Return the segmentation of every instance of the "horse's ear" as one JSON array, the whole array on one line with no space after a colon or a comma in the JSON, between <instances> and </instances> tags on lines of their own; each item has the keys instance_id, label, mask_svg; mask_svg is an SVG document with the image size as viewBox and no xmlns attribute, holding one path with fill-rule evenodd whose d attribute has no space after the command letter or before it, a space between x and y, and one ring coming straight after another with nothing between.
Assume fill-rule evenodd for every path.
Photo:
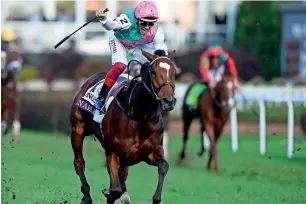
<instances>
[{"instance_id":1,"label":"horse's ear","mask_svg":"<svg viewBox=\"0 0 306 204\"><path fill-rule=\"evenodd\" d=\"M173 52L169 52L168 55L168 57L172 60L174 57L175 59L176 53L176 51L174 49Z\"/></svg>"},{"instance_id":2,"label":"horse's ear","mask_svg":"<svg viewBox=\"0 0 306 204\"><path fill-rule=\"evenodd\" d=\"M141 50L141 51L144 57L145 56L150 62L153 61L155 58L155 56L147 52L142 49Z\"/></svg>"}]
</instances>

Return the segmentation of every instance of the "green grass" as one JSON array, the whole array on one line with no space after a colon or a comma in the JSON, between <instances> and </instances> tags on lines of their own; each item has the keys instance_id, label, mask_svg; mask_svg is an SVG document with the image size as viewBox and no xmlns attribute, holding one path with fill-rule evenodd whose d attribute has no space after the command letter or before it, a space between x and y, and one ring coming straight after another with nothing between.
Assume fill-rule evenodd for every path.
<instances>
[{"instance_id":1,"label":"green grass","mask_svg":"<svg viewBox=\"0 0 306 204\"><path fill-rule=\"evenodd\" d=\"M205 170L207 155L203 158L197 158L196 153L199 148L199 137L192 137L188 142L188 158L191 162L190 166L180 167L175 166L176 157L181 145L181 139L172 137L169 142L170 148L170 169L166 178L162 198L162 203L170 204L174 203L183 204L200 204L204 203L213 204L238 204L259 204L264 203L273 204L286 203L291 204L306 203L306 144L296 144L294 158L290 160L286 160L286 137L267 137L267 156L260 156L258 150L258 137L239 137L239 150L235 154L230 150L230 137L223 137L219 144L219 162L221 169L219 176ZM51 134L28 131L23 131L20 143L10 143L8 138L4 138L2 142L2 203L11 203L31 204L38 203L60 203L66 201L73 204L80 203L81 196L79 179L74 171L73 162L73 155L69 138L59 134ZM105 203L105 199L101 192L102 188L108 188L109 180L107 172L103 166L104 162L103 152L98 143L89 138L85 141L84 152L86 163L86 175L91 188L91 192L94 203ZM130 168L127 184L132 203L141 204L150 203L157 184L157 168L142 163Z\"/></svg>"}]
</instances>

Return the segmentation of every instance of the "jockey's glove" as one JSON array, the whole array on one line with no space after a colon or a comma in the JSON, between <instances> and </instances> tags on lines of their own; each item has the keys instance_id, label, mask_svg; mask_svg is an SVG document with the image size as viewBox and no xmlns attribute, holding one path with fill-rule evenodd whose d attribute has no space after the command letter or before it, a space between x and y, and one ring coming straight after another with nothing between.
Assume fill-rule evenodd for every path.
<instances>
[{"instance_id":1,"label":"jockey's glove","mask_svg":"<svg viewBox=\"0 0 306 204\"><path fill-rule=\"evenodd\" d=\"M105 12L104 14L104 10L105 9L101 8L97 10L96 13L96 17L98 17L99 21L105 21L106 19Z\"/></svg>"}]
</instances>

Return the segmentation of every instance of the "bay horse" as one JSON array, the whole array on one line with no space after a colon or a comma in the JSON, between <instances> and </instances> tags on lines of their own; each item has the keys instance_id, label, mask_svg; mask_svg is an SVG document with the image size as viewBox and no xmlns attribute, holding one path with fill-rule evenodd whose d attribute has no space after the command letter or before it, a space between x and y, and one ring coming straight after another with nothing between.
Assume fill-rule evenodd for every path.
<instances>
[{"instance_id":1,"label":"bay horse","mask_svg":"<svg viewBox=\"0 0 306 204\"><path fill-rule=\"evenodd\" d=\"M6 51L1 51L1 130L4 136L8 133L9 110L10 109L14 112L13 119L13 130L12 132L13 140L18 140L20 136L20 114L19 99L17 95L17 82L16 75L7 69L7 65L11 62L16 60L20 60L21 56L21 53L14 51L4 52Z\"/></svg>"},{"instance_id":2,"label":"bay horse","mask_svg":"<svg viewBox=\"0 0 306 204\"><path fill-rule=\"evenodd\" d=\"M127 192L126 181L129 167L143 161L150 165L158 166L158 182L156 191L153 197L153 204L160 203L164 179L168 171L169 165L164 158L164 152L162 144L164 127L161 114L161 110L170 111L174 108L176 101L174 96L175 82L175 70L171 60L172 56L160 56L154 55L142 50L142 54L148 59L147 66L141 66L141 81L134 78L118 91L113 100L108 105L106 113L102 122L102 129L94 128L100 125L93 120L93 115L86 111L75 105L84 95L88 89L104 79L106 75L105 73L98 73L93 75L86 80L77 93L72 104L70 116L71 128L71 142L74 153L74 165L76 173L79 177L81 182L81 189L83 196L81 203L92 203L90 192L90 187L86 179L85 172L85 162L82 150L84 137L94 134L99 141L105 152L108 173L110 180L110 184L109 188L102 191L107 200L107 204L114 204L115 200L120 199L122 203L130 203L130 199ZM117 89L115 85L112 89Z\"/></svg>"},{"instance_id":3,"label":"bay horse","mask_svg":"<svg viewBox=\"0 0 306 204\"><path fill-rule=\"evenodd\" d=\"M188 132L193 119L198 118L200 122L201 126L201 143L200 150L198 153L199 157L203 155L205 151L204 143L204 139L202 135L205 131L209 139L210 145L210 153L209 158L207 164L207 170L211 170L211 163L213 160L213 169L217 174L219 170L217 159L217 143L219 139L223 132L224 127L228 119L229 113L234 105L234 97L236 88L234 84L233 78L230 76L224 76L216 85L214 89L207 88L200 94L196 104L196 108L191 108L186 102L187 97L191 90L196 84L191 85L187 90L184 99L182 109L183 131L183 142L182 149L179 156L178 162L179 166L185 157L186 146L188 138Z\"/></svg>"},{"instance_id":4,"label":"bay horse","mask_svg":"<svg viewBox=\"0 0 306 204\"><path fill-rule=\"evenodd\" d=\"M163 142L164 153L164 157L168 162L169 157L168 148L168 143L169 137L168 133L169 121L169 113L165 111L162 110L162 114L164 127ZM125 73L131 72L130 73L130 74L132 77L136 77L136 76L140 75L140 65L136 62L132 61L130 70L126 70ZM177 69L175 65L176 71L177 73Z\"/></svg>"}]
</instances>

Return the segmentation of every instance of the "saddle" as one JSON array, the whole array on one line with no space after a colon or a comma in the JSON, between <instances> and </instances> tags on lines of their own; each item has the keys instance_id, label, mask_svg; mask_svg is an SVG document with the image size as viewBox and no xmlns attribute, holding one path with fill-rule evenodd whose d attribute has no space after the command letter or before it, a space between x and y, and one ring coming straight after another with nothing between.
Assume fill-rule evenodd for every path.
<instances>
[{"instance_id":1,"label":"saddle","mask_svg":"<svg viewBox=\"0 0 306 204\"><path fill-rule=\"evenodd\" d=\"M85 111L90 113L93 117L94 121L99 122L97 123L102 123L103 117L104 119L104 114L98 114L99 111L96 111L95 106L95 104L98 99L98 95L104 83L104 79L103 79L88 89L84 96L78 101L77 100L76 106ZM106 112L110 104L120 91L123 87L125 87L128 82L128 78L132 80L132 77L127 75L128 74L121 74L118 78L116 82L111 89L108 94L105 100L105 104Z\"/></svg>"}]
</instances>

